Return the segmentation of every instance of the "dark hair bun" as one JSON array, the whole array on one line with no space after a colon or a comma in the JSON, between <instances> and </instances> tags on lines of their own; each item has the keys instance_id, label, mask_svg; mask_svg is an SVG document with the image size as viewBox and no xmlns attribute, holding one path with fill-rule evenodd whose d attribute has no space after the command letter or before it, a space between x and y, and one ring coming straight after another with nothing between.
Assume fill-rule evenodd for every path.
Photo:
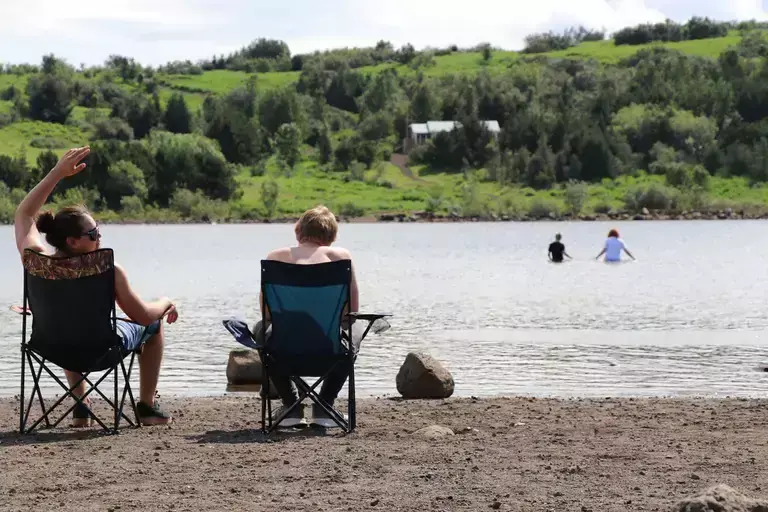
<instances>
[{"instance_id":1,"label":"dark hair bun","mask_svg":"<svg viewBox=\"0 0 768 512\"><path fill-rule=\"evenodd\" d=\"M39 232L44 233L50 233L54 231L54 215L50 212L44 212L39 215L36 222L36 226Z\"/></svg>"}]
</instances>

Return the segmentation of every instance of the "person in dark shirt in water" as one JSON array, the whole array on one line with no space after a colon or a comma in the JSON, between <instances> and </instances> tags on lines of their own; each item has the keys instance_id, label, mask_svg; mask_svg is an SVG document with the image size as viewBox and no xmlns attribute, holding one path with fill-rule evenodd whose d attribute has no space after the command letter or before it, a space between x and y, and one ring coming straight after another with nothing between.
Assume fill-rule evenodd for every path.
<instances>
[{"instance_id":1,"label":"person in dark shirt in water","mask_svg":"<svg viewBox=\"0 0 768 512\"><path fill-rule=\"evenodd\" d=\"M549 260L556 263L564 262L563 255L570 259L573 258L566 252L564 244L561 243L561 239L562 237L560 233L555 234L555 241L550 244L548 251Z\"/></svg>"}]
</instances>

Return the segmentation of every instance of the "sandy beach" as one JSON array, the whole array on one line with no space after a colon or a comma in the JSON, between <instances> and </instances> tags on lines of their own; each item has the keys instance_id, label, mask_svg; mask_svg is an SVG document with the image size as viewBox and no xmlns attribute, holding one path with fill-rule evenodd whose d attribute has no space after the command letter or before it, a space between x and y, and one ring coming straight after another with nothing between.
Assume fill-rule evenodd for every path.
<instances>
[{"instance_id":1,"label":"sandy beach","mask_svg":"<svg viewBox=\"0 0 768 512\"><path fill-rule=\"evenodd\" d=\"M711 400L639 399L569 400L510 398L407 401L384 398L358 401L358 431L350 436L331 429L324 434L310 429L265 440L258 431L258 402L253 394L212 398L165 399L161 403L176 416L173 426L127 429L117 436L104 436L95 429L81 430L62 428L21 437L17 433L16 400L0 399L0 510L9 510L284 510L449 510L582 511L671 510L680 499L697 494L714 484L725 483L755 497L768 496L768 473L764 470L768 454L768 401L736 399ZM456 434L430 439L413 432L433 424L448 427Z\"/></svg>"}]
</instances>

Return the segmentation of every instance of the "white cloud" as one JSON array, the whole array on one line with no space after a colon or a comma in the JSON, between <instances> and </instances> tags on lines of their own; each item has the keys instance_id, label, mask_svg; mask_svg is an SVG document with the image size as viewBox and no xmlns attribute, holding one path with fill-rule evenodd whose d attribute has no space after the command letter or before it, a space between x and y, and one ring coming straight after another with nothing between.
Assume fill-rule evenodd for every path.
<instances>
[{"instance_id":1,"label":"white cloud","mask_svg":"<svg viewBox=\"0 0 768 512\"><path fill-rule=\"evenodd\" d=\"M370 45L383 38L398 46L410 42L419 48L452 44L468 46L484 42L511 49L521 47L524 37L531 33L579 25L611 31L646 21L659 21L668 17L681 21L695 15L726 19L768 19L760 0L561 0L474 0L470 2L447 2L443 0L389 0L384 3L367 0L297 0L278 2L270 0L54 0L0 1L0 57L10 62L39 62L43 54L52 52L74 63L101 63L112 53L130 55L147 64L159 64L170 60L207 58L214 54L226 53L259 37L279 38L287 41L295 53L336 47Z\"/></svg>"},{"instance_id":2,"label":"white cloud","mask_svg":"<svg viewBox=\"0 0 768 512\"><path fill-rule=\"evenodd\" d=\"M386 13L370 4L366 12L366 21L397 35L398 43L410 41L416 46L456 44L466 46L485 41L507 48L519 48L526 35L556 27L582 25L592 28L614 30L628 25L642 22L663 20L664 16L660 11L647 7L642 0L569 0L540 0L511 2L502 0L475 0L470 4L464 3L449 4L440 0L388 0Z\"/></svg>"}]
</instances>

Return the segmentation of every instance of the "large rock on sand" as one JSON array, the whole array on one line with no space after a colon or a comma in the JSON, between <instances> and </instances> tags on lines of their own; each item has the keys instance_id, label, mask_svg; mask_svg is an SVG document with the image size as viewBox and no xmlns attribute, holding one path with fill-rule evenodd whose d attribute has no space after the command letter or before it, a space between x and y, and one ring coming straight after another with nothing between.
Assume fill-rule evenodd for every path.
<instances>
[{"instance_id":1,"label":"large rock on sand","mask_svg":"<svg viewBox=\"0 0 768 512\"><path fill-rule=\"evenodd\" d=\"M246 349L231 350L226 371L228 383L232 385L263 385L264 382L263 373L263 367L258 352L254 350ZM273 384L270 388L270 399L278 399L279 397ZM265 388L262 386L260 390L260 396L265 396Z\"/></svg>"},{"instance_id":2,"label":"large rock on sand","mask_svg":"<svg viewBox=\"0 0 768 512\"><path fill-rule=\"evenodd\" d=\"M674 512L768 512L768 500L762 500L750 498L739 492L725 485L718 485L709 489L699 496L686 499L678 503Z\"/></svg>"},{"instance_id":3,"label":"large rock on sand","mask_svg":"<svg viewBox=\"0 0 768 512\"><path fill-rule=\"evenodd\" d=\"M396 384L398 392L406 399L437 399L450 397L454 390L454 381L450 372L443 367L441 363L427 354L410 352L407 356L396 377Z\"/></svg>"},{"instance_id":4,"label":"large rock on sand","mask_svg":"<svg viewBox=\"0 0 768 512\"><path fill-rule=\"evenodd\" d=\"M229 384L241 385L250 384L262 384L263 376L263 370L259 355L255 350L243 349L230 351L226 372L227 379Z\"/></svg>"}]
</instances>

